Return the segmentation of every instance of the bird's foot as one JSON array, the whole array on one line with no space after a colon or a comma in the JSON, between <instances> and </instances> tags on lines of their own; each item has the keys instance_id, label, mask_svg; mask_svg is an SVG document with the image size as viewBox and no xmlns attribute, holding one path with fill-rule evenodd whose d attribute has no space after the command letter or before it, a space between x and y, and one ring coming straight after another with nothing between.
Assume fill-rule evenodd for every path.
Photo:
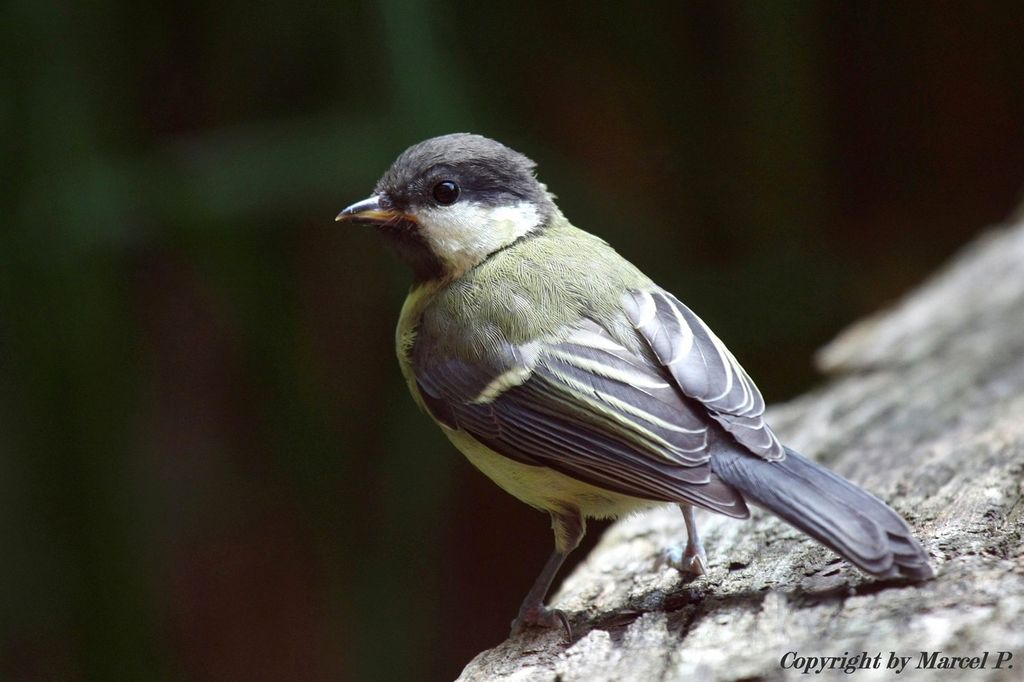
<instances>
[{"instance_id":1,"label":"bird's foot","mask_svg":"<svg viewBox=\"0 0 1024 682\"><path fill-rule=\"evenodd\" d=\"M662 551L656 562L657 568L670 567L676 568L681 573L696 578L707 574L708 567L706 554L702 546L688 544L685 549L678 545L670 547Z\"/></svg>"},{"instance_id":2,"label":"bird's foot","mask_svg":"<svg viewBox=\"0 0 1024 682\"><path fill-rule=\"evenodd\" d=\"M569 641L573 641L573 631L567 617L563 611L546 607L542 604L527 608L521 609L518 615L512 622L510 636L518 635L530 627L544 627L549 628L561 626L564 630Z\"/></svg>"}]
</instances>

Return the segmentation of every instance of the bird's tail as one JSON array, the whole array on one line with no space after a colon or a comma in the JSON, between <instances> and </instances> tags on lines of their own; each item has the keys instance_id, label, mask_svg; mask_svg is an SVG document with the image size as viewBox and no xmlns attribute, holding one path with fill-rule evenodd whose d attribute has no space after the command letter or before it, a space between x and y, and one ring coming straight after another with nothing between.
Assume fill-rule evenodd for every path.
<instances>
[{"instance_id":1,"label":"bird's tail","mask_svg":"<svg viewBox=\"0 0 1024 682\"><path fill-rule=\"evenodd\" d=\"M879 499L824 467L786 448L787 457L780 461L769 461L740 452L717 451L712 458L712 467L719 477L736 488L750 501L770 511L833 550L867 573L881 577L904 577L921 580L932 577L933 572L925 552L902 517Z\"/></svg>"}]
</instances>

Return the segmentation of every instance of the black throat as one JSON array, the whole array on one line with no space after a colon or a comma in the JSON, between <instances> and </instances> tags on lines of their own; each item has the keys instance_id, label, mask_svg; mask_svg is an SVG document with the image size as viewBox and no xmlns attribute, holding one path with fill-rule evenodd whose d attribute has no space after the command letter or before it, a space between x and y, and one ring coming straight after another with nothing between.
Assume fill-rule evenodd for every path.
<instances>
[{"instance_id":1,"label":"black throat","mask_svg":"<svg viewBox=\"0 0 1024 682\"><path fill-rule=\"evenodd\" d=\"M442 279L446 274L447 270L443 262L437 254L431 249L429 244L420 231L418 225L410 221L400 221L380 226L381 231L386 235L387 241L400 257L412 270L415 284L419 284Z\"/></svg>"}]
</instances>

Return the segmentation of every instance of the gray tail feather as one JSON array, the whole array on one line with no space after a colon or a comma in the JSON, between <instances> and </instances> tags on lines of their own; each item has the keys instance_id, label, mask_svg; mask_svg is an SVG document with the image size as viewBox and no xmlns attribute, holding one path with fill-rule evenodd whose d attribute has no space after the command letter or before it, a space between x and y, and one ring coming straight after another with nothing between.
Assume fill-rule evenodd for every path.
<instances>
[{"instance_id":1,"label":"gray tail feather","mask_svg":"<svg viewBox=\"0 0 1024 682\"><path fill-rule=\"evenodd\" d=\"M867 573L881 577L904 577L921 580L932 577L933 572L925 552L902 517L876 497L818 464L786 447L787 456L781 461L771 462L740 451L719 450L712 458L712 468L720 478L736 488L750 501L770 511L833 550Z\"/></svg>"}]
</instances>

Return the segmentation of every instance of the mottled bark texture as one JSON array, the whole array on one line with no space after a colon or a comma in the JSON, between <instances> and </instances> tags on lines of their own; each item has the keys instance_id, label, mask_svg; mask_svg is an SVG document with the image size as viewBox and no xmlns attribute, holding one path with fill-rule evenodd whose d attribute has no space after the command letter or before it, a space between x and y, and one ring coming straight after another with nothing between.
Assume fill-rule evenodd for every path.
<instances>
[{"instance_id":1,"label":"mottled bark texture","mask_svg":"<svg viewBox=\"0 0 1024 682\"><path fill-rule=\"evenodd\" d=\"M932 582L910 585L869 579L784 523L758 510L746 523L704 513L698 515L710 564L708 576L686 584L673 568L659 568L656 559L664 547L685 542L683 518L675 507L616 522L552 600L574 620L578 640L569 645L560 631L531 630L475 657L460 680L730 680L801 677L779 665L787 651L808 657L880 652L883 668L891 652L914 658L900 679L1024 679L1024 219L981 237L932 279L893 308L855 324L819 353L818 362L829 378L821 388L771 411L769 419L785 442L875 493L904 515L931 556L938 575ZM914 670L921 651L970 656L1012 650L1014 668L974 670L940 671ZM891 670L858 670L851 679L890 679Z\"/></svg>"}]
</instances>

